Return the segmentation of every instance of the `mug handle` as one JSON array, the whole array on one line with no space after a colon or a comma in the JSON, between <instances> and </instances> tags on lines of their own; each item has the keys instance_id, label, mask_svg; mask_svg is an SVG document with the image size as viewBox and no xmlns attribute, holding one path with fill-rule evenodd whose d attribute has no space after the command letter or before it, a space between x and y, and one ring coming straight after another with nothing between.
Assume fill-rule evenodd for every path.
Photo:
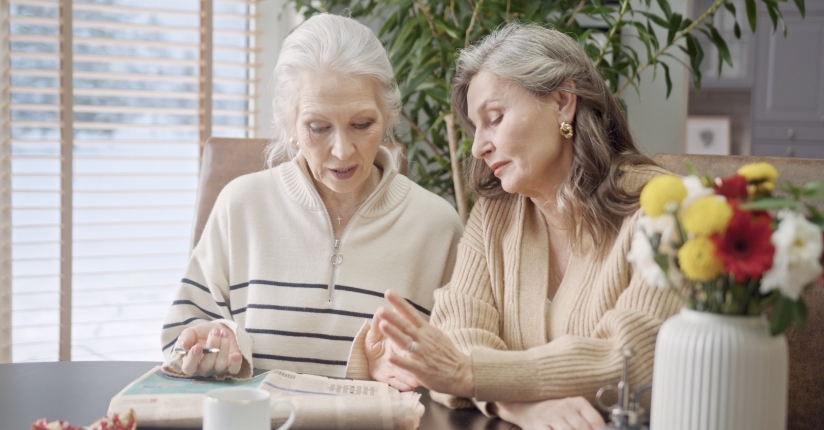
<instances>
[{"instance_id":1,"label":"mug handle","mask_svg":"<svg viewBox=\"0 0 824 430\"><path fill-rule=\"evenodd\" d=\"M286 422L275 430L284 430L289 429L294 422L296 414L296 410L293 404L287 399L279 399L274 397L270 397L270 409L277 404L284 404L288 406L290 410L290 415Z\"/></svg>"}]
</instances>

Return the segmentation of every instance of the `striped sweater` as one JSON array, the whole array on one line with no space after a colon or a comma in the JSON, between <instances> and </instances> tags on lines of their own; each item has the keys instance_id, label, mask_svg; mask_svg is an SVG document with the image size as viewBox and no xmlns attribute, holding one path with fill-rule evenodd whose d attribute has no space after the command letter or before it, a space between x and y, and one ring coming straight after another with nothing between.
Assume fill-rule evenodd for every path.
<instances>
[{"instance_id":1,"label":"striped sweater","mask_svg":"<svg viewBox=\"0 0 824 430\"><path fill-rule=\"evenodd\" d=\"M165 371L180 374L180 360L169 361L169 354L178 336L184 329L205 321L219 320L235 332L244 362L238 378L249 377L254 368L277 369L335 377L344 377L353 340L366 319L370 319L379 305L386 304L382 294L391 287L427 316L433 304L433 291L449 281L462 226L454 209L443 199L425 190L398 173L389 152L381 148L374 163L383 171L378 186L353 216L337 243L342 262L334 269L329 259L336 249L330 219L301 157L271 169L243 176L229 183L220 193L199 242L193 251L185 274L162 331L162 347L166 360Z\"/></svg>"},{"instance_id":2,"label":"striped sweater","mask_svg":"<svg viewBox=\"0 0 824 430\"><path fill-rule=\"evenodd\" d=\"M527 198L515 194L494 200L480 199L474 207L458 249L458 258L451 283L436 292L432 320L462 351L472 356L475 381L475 398L471 400L433 392L433 398L451 407L470 407L474 403L485 413L487 401L533 401L582 395L592 401L598 388L619 382L622 362L620 349L630 348L637 354L630 359L629 378L634 387L651 381L655 339L660 325L682 306L675 293L648 286L626 261L637 213L625 219L619 232L602 257L597 257L591 242L577 244L550 308L546 309L549 268L549 239L544 219L538 208ZM624 174L624 186L635 189L663 170L649 167L629 170Z\"/></svg>"}]
</instances>

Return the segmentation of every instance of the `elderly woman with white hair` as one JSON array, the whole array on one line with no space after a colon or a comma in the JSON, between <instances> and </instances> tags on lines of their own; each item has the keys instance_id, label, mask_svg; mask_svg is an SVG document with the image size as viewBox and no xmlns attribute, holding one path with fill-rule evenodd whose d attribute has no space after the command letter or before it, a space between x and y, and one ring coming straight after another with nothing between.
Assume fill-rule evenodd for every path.
<instances>
[{"instance_id":1,"label":"elderly woman with white hair","mask_svg":"<svg viewBox=\"0 0 824 430\"><path fill-rule=\"evenodd\" d=\"M389 365L410 385L421 384L435 391L433 398L454 407L474 407L529 429L599 429L605 423L590 404L599 388L619 381L624 348L636 352L629 362L630 382L640 385L650 381L656 335L661 324L681 307L675 293L651 287L628 263L627 256L639 210L639 190L647 180L664 172L636 148L624 114L594 65L577 42L564 33L530 24L510 23L460 53L453 82L452 104L467 130L474 135L468 180L477 198L458 250L458 258L450 285L437 291L430 324L396 294L386 294L395 310L379 309L366 342L375 374ZM387 335L397 347L385 349Z\"/></svg>"},{"instance_id":2,"label":"elderly woman with white hair","mask_svg":"<svg viewBox=\"0 0 824 430\"><path fill-rule=\"evenodd\" d=\"M422 315L428 315L433 305L433 291L449 281L462 225L453 207L398 173L398 167L381 142L390 139L400 111L400 94L384 48L370 29L350 18L324 14L307 20L285 39L274 72L275 97L273 102L275 137L267 149L270 169L236 178L222 190L194 251L162 331L162 348L166 358L164 369L168 374L242 378L250 377L254 369L279 369L335 377L370 377L363 347L364 324L384 301L384 292L391 287Z\"/></svg>"}]
</instances>

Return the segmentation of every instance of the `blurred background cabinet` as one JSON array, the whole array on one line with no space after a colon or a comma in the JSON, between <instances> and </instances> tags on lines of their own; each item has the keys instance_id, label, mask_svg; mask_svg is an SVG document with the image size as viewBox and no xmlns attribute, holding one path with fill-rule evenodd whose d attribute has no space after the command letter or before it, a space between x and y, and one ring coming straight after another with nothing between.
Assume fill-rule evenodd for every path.
<instances>
[{"instance_id":1,"label":"blurred background cabinet","mask_svg":"<svg viewBox=\"0 0 824 430\"><path fill-rule=\"evenodd\" d=\"M701 40L706 54L702 70L703 78L701 91L691 90L688 115L722 115L731 117L732 154L811 158L824 158L824 0L806 0L806 17L802 18L792 1L781 6L789 30L785 39L781 23L775 31L766 10L759 9L756 35L752 33L748 24L743 0L734 0L742 36L740 40L734 38L734 22L732 14L724 9L718 11L713 22L728 43L734 66L725 65L720 77L718 73L717 49L707 40ZM712 4L712 0L696 0L693 5L693 16L697 16Z\"/></svg>"},{"instance_id":2,"label":"blurred background cabinet","mask_svg":"<svg viewBox=\"0 0 824 430\"><path fill-rule=\"evenodd\" d=\"M824 13L811 11L802 19L798 12L788 12L785 18L789 31L785 39L780 27L774 34L768 15L762 13L758 22L755 85L753 92L753 128L752 155L783 156L810 158L824 158ZM809 3L820 6L823 1Z\"/></svg>"}]
</instances>

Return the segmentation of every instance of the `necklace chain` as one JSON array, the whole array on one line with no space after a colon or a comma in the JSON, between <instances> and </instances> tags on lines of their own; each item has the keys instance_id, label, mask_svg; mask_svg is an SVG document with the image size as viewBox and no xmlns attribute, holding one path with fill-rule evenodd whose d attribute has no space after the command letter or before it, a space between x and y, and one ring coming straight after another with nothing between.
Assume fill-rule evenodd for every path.
<instances>
[{"instance_id":1,"label":"necklace chain","mask_svg":"<svg viewBox=\"0 0 824 430\"><path fill-rule=\"evenodd\" d=\"M366 201L369 197L368 194L366 198L365 198L358 204L348 208L340 210L332 210L336 215L336 219L340 227L342 220L341 214L349 213L350 211L359 209ZM373 186L377 186L374 179L374 175L371 175L370 178L373 182Z\"/></svg>"}]
</instances>

